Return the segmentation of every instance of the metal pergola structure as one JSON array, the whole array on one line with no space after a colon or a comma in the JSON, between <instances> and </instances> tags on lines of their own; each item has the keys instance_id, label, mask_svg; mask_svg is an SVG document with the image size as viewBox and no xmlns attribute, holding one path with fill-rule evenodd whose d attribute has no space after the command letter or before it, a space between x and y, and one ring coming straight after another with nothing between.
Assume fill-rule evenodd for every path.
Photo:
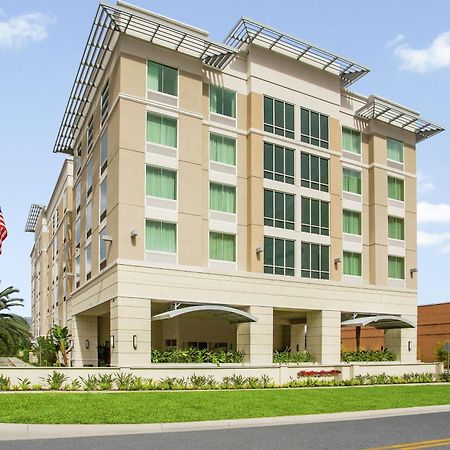
<instances>
[{"instance_id":1,"label":"metal pergola structure","mask_svg":"<svg viewBox=\"0 0 450 450\"><path fill-rule=\"evenodd\" d=\"M291 57L297 60L311 64L321 69L334 73L340 77L342 87L347 87L369 72L369 69L347 59L320 48L314 45L260 23L248 18L242 17L234 27L225 39L225 43L231 46L239 49L242 45L253 43L278 52Z\"/></svg>"},{"instance_id":2,"label":"metal pergola structure","mask_svg":"<svg viewBox=\"0 0 450 450\"><path fill-rule=\"evenodd\" d=\"M25 228L25 232L35 232L37 222L43 209L45 209L45 206L36 204L32 204L30 208L29 214L27 220Z\"/></svg>"},{"instance_id":3,"label":"metal pergola structure","mask_svg":"<svg viewBox=\"0 0 450 450\"><path fill-rule=\"evenodd\" d=\"M176 23L159 16L141 13L123 2L116 5L100 2L81 60L69 98L57 136L53 151L70 154L74 153L74 145L85 118L87 107L92 102L102 74L110 58L120 34L127 34L183 53L201 59L204 64L215 68L222 69L228 65L236 54L237 50L224 44L209 40L206 33L187 27L177 26Z\"/></svg>"},{"instance_id":4,"label":"metal pergola structure","mask_svg":"<svg viewBox=\"0 0 450 450\"><path fill-rule=\"evenodd\" d=\"M405 108L380 97L372 95L368 99L366 105L356 111L355 115L366 120L376 119L411 132L415 133L417 142L419 142L432 136L444 131L444 128L436 124L434 124L420 117L419 113Z\"/></svg>"}]
</instances>

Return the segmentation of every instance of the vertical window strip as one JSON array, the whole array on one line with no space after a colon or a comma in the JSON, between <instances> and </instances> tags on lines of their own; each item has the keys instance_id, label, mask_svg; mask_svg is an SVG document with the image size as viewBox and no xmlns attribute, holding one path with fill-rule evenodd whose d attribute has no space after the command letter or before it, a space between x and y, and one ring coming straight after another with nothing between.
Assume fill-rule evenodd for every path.
<instances>
[{"instance_id":1,"label":"vertical window strip","mask_svg":"<svg viewBox=\"0 0 450 450\"><path fill-rule=\"evenodd\" d=\"M362 276L362 256L360 253L348 252L343 252L343 274L353 276Z\"/></svg>"},{"instance_id":2,"label":"vertical window strip","mask_svg":"<svg viewBox=\"0 0 450 450\"><path fill-rule=\"evenodd\" d=\"M107 167L108 149L108 134L107 129L105 129L100 139L100 173L103 174Z\"/></svg>"},{"instance_id":3,"label":"vertical window strip","mask_svg":"<svg viewBox=\"0 0 450 450\"><path fill-rule=\"evenodd\" d=\"M108 115L109 109L109 80L107 80L103 88L101 95L101 124L103 125Z\"/></svg>"},{"instance_id":4,"label":"vertical window strip","mask_svg":"<svg viewBox=\"0 0 450 450\"><path fill-rule=\"evenodd\" d=\"M319 244L315 244L306 242L302 242L301 247L301 276L306 278L329 279L329 246Z\"/></svg>"},{"instance_id":5,"label":"vertical window strip","mask_svg":"<svg viewBox=\"0 0 450 450\"><path fill-rule=\"evenodd\" d=\"M399 217L389 216L388 219L388 238L393 239L400 240L404 241L405 239L404 223L404 219Z\"/></svg>"},{"instance_id":6,"label":"vertical window strip","mask_svg":"<svg viewBox=\"0 0 450 450\"><path fill-rule=\"evenodd\" d=\"M294 183L295 150L293 149L265 142L264 143L264 178L287 183L293 185Z\"/></svg>"},{"instance_id":7,"label":"vertical window strip","mask_svg":"<svg viewBox=\"0 0 450 450\"><path fill-rule=\"evenodd\" d=\"M148 61L147 70L147 80L148 88L151 90L164 93L169 95L176 96L178 95L178 69L168 66L152 61Z\"/></svg>"},{"instance_id":8,"label":"vertical window strip","mask_svg":"<svg viewBox=\"0 0 450 450\"><path fill-rule=\"evenodd\" d=\"M295 241L268 237L264 237L264 272L266 273L293 276L295 275Z\"/></svg>"},{"instance_id":9,"label":"vertical window strip","mask_svg":"<svg viewBox=\"0 0 450 450\"><path fill-rule=\"evenodd\" d=\"M99 236L99 250L100 270L102 270L106 265L106 261L107 255L106 248L107 242L102 238L107 235L106 234L106 227L105 227L100 231Z\"/></svg>"},{"instance_id":10,"label":"vertical window strip","mask_svg":"<svg viewBox=\"0 0 450 450\"><path fill-rule=\"evenodd\" d=\"M361 172L351 169L344 167L343 170L343 191L357 194L361 194L362 191L361 186Z\"/></svg>"},{"instance_id":11,"label":"vertical window strip","mask_svg":"<svg viewBox=\"0 0 450 450\"><path fill-rule=\"evenodd\" d=\"M176 224L156 221L148 220L146 222L146 250L149 251L172 253L176 253Z\"/></svg>"},{"instance_id":12,"label":"vertical window strip","mask_svg":"<svg viewBox=\"0 0 450 450\"><path fill-rule=\"evenodd\" d=\"M170 147L177 148L177 119L149 112L147 114L147 142L153 143Z\"/></svg>"},{"instance_id":13,"label":"vertical window strip","mask_svg":"<svg viewBox=\"0 0 450 450\"><path fill-rule=\"evenodd\" d=\"M361 154L361 132L346 127L342 127L342 149L357 154Z\"/></svg>"},{"instance_id":14,"label":"vertical window strip","mask_svg":"<svg viewBox=\"0 0 450 450\"><path fill-rule=\"evenodd\" d=\"M160 198L164 198L173 200L177 200L177 172L171 170L148 165L146 167L146 195Z\"/></svg>"},{"instance_id":15,"label":"vertical window strip","mask_svg":"<svg viewBox=\"0 0 450 450\"><path fill-rule=\"evenodd\" d=\"M405 262L403 257L393 256L388 256L388 278L395 279L404 279L405 277Z\"/></svg>"},{"instance_id":16,"label":"vertical window strip","mask_svg":"<svg viewBox=\"0 0 450 450\"><path fill-rule=\"evenodd\" d=\"M387 159L390 160L397 162L403 163L404 157L404 146L403 142L387 137Z\"/></svg>"},{"instance_id":17,"label":"vertical window strip","mask_svg":"<svg viewBox=\"0 0 450 450\"><path fill-rule=\"evenodd\" d=\"M107 212L107 177L105 177L102 182L100 186L100 223L106 218Z\"/></svg>"},{"instance_id":18,"label":"vertical window strip","mask_svg":"<svg viewBox=\"0 0 450 450\"><path fill-rule=\"evenodd\" d=\"M214 232L210 232L209 239L209 258L212 260L216 260L234 262L236 261L236 239L235 235L232 235Z\"/></svg>"},{"instance_id":19,"label":"vertical window strip","mask_svg":"<svg viewBox=\"0 0 450 450\"><path fill-rule=\"evenodd\" d=\"M319 157L305 152L301 152L301 186L312 189L319 190L325 192L329 192L329 163L328 159Z\"/></svg>"},{"instance_id":20,"label":"vertical window strip","mask_svg":"<svg viewBox=\"0 0 450 450\"><path fill-rule=\"evenodd\" d=\"M91 277L92 261L91 247L91 243L90 243L86 246L85 250L86 264L85 273L86 271L86 278L88 281Z\"/></svg>"},{"instance_id":21,"label":"vertical window strip","mask_svg":"<svg viewBox=\"0 0 450 450\"><path fill-rule=\"evenodd\" d=\"M93 127L93 116L91 116L87 126L87 144L88 152L92 151L93 143L94 132Z\"/></svg>"},{"instance_id":22,"label":"vertical window strip","mask_svg":"<svg viewBox=\"0 0 450 450\"><path fill-rule=\"evenodd\" d=\"M210 160L229 165L236 166L236 139L213 133L210 133Z\"/></svg>"},{"instance_id":23,"label":"vertical window strip","mask_svg":"<svg viewBox=\"0 0 450 450\"><path fill-rule=\"evenodd\" d=\"M264 97L264 131L287 137L287 138L294 139L294 105L280 100L265 96Z\"/></svg>"},{"instance_id":24,"label":"vertical window strip","mask_svg":"<svg viewBox=\"0 0 450 450\"><path fill-rule=\"evenodd\" d=\"M314 234L329 235L329 203L325 201L303 197L301 199L301 228L303 232L311 233Z\"/></svg>"},{"instance_id":25,"label":"vertical window strip","mask_svg":"<svg viewBox=\"0 0 450 450\"><path fill-rule=\"evenodd\" d=\"M236 118L236 92L223 88L218 86L210 85L210 112L234 118Z\"/></svg>"},{"instance_id":26,"label":"vertical window strip","mask_svg":"<svg viewBox=\"0 0 450 450\"><path fill-rule=\"evenodd\" d=\"M215 183L210 183L210 209L212 210L235 214L236 212L236 188L233 186L229 186L221 184Z\"/></svg>"},{"instance_id":27,"label":"vertical window strip","mask_svg":"<svg viewBox=\"0 0 450 450\"><path fill-rule=\"evenodd\" d=\"M388 198L397 200L401 201L404 201L404 180L401 179L388 176Z\"/></svg>"},{"instance_id":28,"label":"vertical window strip","mask_svg":"<svg viewBox=\"0 0 450 450\"><path fill-rule=\"evenodd\" d=\"M361 212L354 211L348 210L343 210L343 233L357 235L362 235L362 217Z\"/></svg>"},{"instance_id":29,"label":"vertical window strip","mask_svg":"<svg viewBox=\"0 0 450 450\"><path fill-rule=\"evenodd\" d=\"M269 226L294 230L295 226L295 195L266 189L264 191L264 225Z\"/></svg>"},{"instance_id":30,"label":"vertical window strip","mask_svg":"<svg viewBox=\"0 0 450 450\"><path fill-rule=\"evenodd\" d=\"M301 108L301 141L313 145L328 149L329 144L328 116L309 110L305 108Z\"/></svg>"}]
</instances>

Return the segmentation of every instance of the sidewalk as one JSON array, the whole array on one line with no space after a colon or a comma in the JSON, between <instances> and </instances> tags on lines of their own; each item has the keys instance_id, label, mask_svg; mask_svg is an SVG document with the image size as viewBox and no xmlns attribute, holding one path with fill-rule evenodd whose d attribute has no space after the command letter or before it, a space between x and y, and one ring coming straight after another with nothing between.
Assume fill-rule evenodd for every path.
<instances>
[{"instance_id":1,"label":"sidewalk","mask_svg":"<svg viewBox=\"0 0 450 450\"><path fill-rule=\"evenodd\" d=\"M147 424L70 425L0 424L0 441L11 440L38 439L102 436L187 431L193 431L255 427L282 425L303 424L381 418L429 413L450 412L450 405L440 405L436 406L405 408L339 413L273 417L261 418L191 422Z\"/></svg>"}]
</instances>

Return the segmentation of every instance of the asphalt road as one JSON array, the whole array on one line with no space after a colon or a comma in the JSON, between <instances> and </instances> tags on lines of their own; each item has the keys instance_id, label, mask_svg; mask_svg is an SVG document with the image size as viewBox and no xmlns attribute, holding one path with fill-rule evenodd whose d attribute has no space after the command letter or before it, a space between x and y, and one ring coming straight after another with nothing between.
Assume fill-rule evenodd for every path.
<instances>
[{"instance_id":1,"label":"asphalt road","mask_svg":"<svg viewBox=\"0 0 450 450\"><path fill-rule=\"evenodd\" d=\"M368 449L379 448L412 449L450 449L450 412L382 418L322 423L201 431L155 433L149 434L74 438L7 441L0 442L0 449L17 450L102 450L177 449L190 450L211 449L215 450L230 449L284 449L306 449L310 450L329 449Z\"/></svg>"}]
</instances>

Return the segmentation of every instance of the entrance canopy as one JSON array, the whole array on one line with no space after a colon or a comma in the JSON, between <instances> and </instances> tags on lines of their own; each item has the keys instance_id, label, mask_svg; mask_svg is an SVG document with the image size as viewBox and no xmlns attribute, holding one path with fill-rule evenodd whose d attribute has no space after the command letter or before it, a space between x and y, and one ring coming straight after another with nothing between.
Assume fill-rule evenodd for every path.
<instances>
[{"instance_id":1,"label":"entrance canopy","mask_svg":"<svg viewBox=\"0 0 450 450\"><path fill-rule=\"evenodd\" d=\"M398 316L386 315L379 315L375 316L358 317L357 319L346 320L341 323L341 326L347 327L364 326L371 326L378 329L392 329L411 328L415 328L414 324L408 320Z\"/></svg>"},{"instance_id":2,"label":"entrance canopy","mask_svg":"<svg viewBox=\"0 0 450 450\"><path fill-rule=\"evenodd\" d=\"M219 305L200 305L196 306L182 307L153 316L152 321L164 320L173 318L192 313L201 313L207 316L213 315L227 320L231 323L238 323L257 322L257 318L251 314L235 308Z\"/></svg>"}]
</instances>

